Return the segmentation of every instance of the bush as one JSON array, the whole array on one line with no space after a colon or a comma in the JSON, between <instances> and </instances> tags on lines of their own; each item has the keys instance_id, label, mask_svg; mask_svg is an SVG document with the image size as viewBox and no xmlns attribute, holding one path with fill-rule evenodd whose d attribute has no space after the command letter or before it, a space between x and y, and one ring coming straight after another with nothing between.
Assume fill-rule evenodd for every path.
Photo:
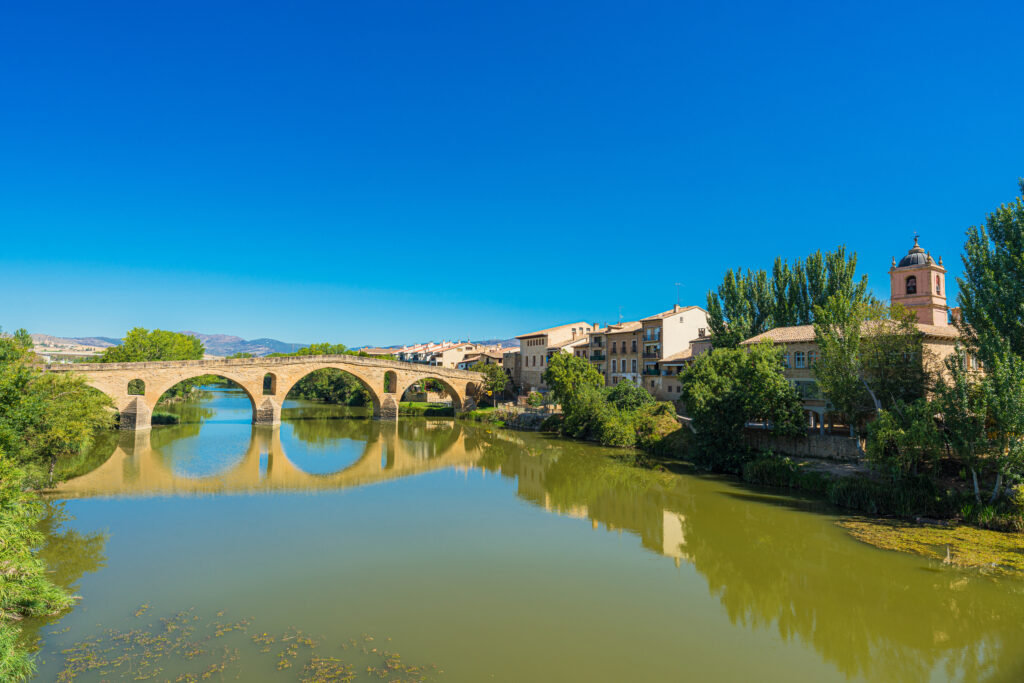
<instances>
[{"instance_id":1,"label":"bush","mask_svg":"<svg viewBox=\"0 0 1024 683\"><path fill-rule=\"evenodd\" d=\"M562 414L553 414L544 419L540 426L540 431L551 432L557 433L561 431L563 419Z\"/></svg>"},{"instance_id":2,"label":"bush","mask_svg":"<svg viewBox=\"0 0 1024 683\"><path fill-rule=\"evenodd\" d=\"M152 413L151 420L151 425L175 425L180 423L180 416L176 414L159 411Z\"/></svg>"}]
</instances>

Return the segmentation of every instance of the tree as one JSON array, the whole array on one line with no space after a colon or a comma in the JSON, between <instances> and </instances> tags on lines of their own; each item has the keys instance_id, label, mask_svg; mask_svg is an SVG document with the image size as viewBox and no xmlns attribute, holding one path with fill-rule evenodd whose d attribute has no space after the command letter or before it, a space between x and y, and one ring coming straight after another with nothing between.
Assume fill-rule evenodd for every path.
<instances>
[{"instance_id":1,"label":"tree","mask_svg":"<svg viewBox=\"0 0 1024 683\"><path fill-rule=\"evenodd\" d=\"M505 391L509 383L508 377L501 367L495 364L477 363L471 368L479 372L484 375L483 388L490 393L494 402L496 403L498 395Z\"/></svg>"},{"instance_id":2,"label":"tree","mask_svg":"<svg viewBox=\"0 0 1024 683\"><path fill-rule=\"evenodd\" d=\"M587 360L567 353L555 353L550 360L547 368L541 377L550 390L557 403L562 405L563 411L570 412L574 402L581 396L584 389L588 387L596 389L604 386L604 378Z\"/></svg>"},{"instance_id":3,"label":"tree","mask_svg":"<svg viewBox=\"0 0 1024 683\"><path fill-rule=\"evenodd\" d=\"M941 441L940 435L935 423L935 408L923 398L910 403L898 401L889 409L880 410L876 419L868 425L868 434L866 449L868 457L873 463L889 472L893 480L897 482L910 474L917 475L921 465L937 458Z\"/></svg>"},{"instance_id":4,"label":"tree","mask_svg":"<svg viewBox=\"0 0 1024 683\"><path fill-rule=\"evenodd\" d=\"M808 324L814 322L814 308L823 306L830 297L841 292L855 303L868 302L871 298L867 291L867 276L855 280L857 254L846 255L845 247L841 246L834 251L823 254L819 251L808 256L805 262L798 260L791 266L779 256L774 262L771 277L763 270L728 270L717 291L708 292L707 301L709 326L715 347L735 347L742 341L774 327Z\"/></svg>"},{"instance_id":5,"label":"tree","mask_svg":"<svg viewBox=\"0 0 1024 683\"><path fill-rule=\"evenodd\" d=\"M945 377L940 376L936 389L936 407L941 416L943 427L943 436L953 453L971 472L975 502L982 503L978 479L983 464L988 444L986 428L986 422L988 411L987 394L981 380L967 372L967 353L959 346L946 360L947 373Z\"/></svg>"},{"instance_id":6,"label":"tree","mask_svg":"<svg viewBox=\"0 0 1024 683\"><path fill-rule=\"evenodd\" d=\"M813 372L821 390L850 427L851 436L867 414L878 408L870 394L867 385L863 382L861 360L861 335L866 316L866 309L844 296L834 294L824 306L816 307L815 334L820 356L813 366Z\"/></svg>"},{"instance_id":7,"label":"tree","mask_svg":"<svg viewBox=\"0 0 1024 683\"><path fill-rule=\"evenodd\" d=\"M201 341L195 336L157 329L150 331L137 326L128 332L120 345L106 349L98 361L103 363L159 361L170 360L197 360L203 358L205 350Z\"/></svg>"},{"instance_id":8,"label":"tree","mask_svg":"<svg viewBox=\"0 0 1024 683\"><path fill-rule=\"evenodd\" d=\"M984 351L982 340L986 337L1006 340L1009 350L1019 357L1024 357L1024 255L1024 177L1018 180L1021 193L1012 203L1002 205L987 217L985 226L973 226L968 230L963 259L964 275L957 279L959 287L958 300L961 312L959 328L971 347ZM989 360L982 355L983 362Z\"/></svg>"},{"instance_id":9,"label":"tree","mask_svg":"<svg viewBox=\"0 0 1024 683\"><path fill-rule=\"evenodd\" d=\"M26 469L34 482L41 482L44 468L51 477L58 457L80 453L89 446L97 430L110 427L114 421L110 398L87 385L84 378L74 373L44 373L33 364L33 354L14 338L0 338L0 450L4 450L9 458Z\"/></svg>"},{"instance_id":10,"label":"tree","mask_svg":"<svg viewBox=\"0 0 1024 683\"><path fill-rule=\"evenodd\" d=\"M702 451L715 461L727 462L743 449L742 432L748 422L762 420L771 426L772 431L781 435L799 435L805 433L802 410L799 398L784 376L780 349L766 342L747 349L715 349L712 353L702 355L680 375L682 394Z\"/></svg>"},{"instance_id":11,"label":"tree","mask_svg":"<svg viewBox=\"0 0 1024 683\"><path fill-rule=\"evenodd\" d=\"M610 389L606 399L621 411L635 410L644 406L655 402L654 398L644 387L635 385L630 380L623 380Z\"/></svg>"},{"instance_id":12,"label":"tree","mask_svg":"<svg viewBox=\"0 0 1024 683\"><path fill-rule=\"evenodd\" d=\"M985 376L982 383L987 409L987 425L993 459L997 474L990 501L995 502L1002 492L1004 480L1009 479L1015 484L1024 474L1024 360L1010 349L1009 342L1004 342L999 347L990 349L986 353L988 359L985 366Z\"/></svg>"}]
</instances>

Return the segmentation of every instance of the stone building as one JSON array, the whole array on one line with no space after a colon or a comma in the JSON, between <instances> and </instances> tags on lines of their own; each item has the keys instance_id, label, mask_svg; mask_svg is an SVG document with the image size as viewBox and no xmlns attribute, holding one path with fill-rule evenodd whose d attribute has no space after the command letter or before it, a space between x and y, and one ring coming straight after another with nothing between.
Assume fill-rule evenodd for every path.
<instances>
[{"instance_id":1,"label":"stone building","mask_svg":"<svg viewBox=\"0 0 1024 683\"><path fill-rule=\"evenodd\" d=\"M937 262L919 245L915 236L914 245L898 263L894 258L890 271L891 302L904 305L918 317L917 327L923 338L924 352L921 362L930 364L927 370L941 373L946 358L952 353L960 336L957 328L951 324L945 291L945 272L941 259ZM824 430L825 418L832 408L820 391L812 368L819 356L813 325L774 328L742 342L745 347L767 340L774 344L783 346L786 377L796 389L807 413L809 426ZM870 335L870 329L865 328L864 333Z\"/></svg>"},{"instance_id":2,"label":"stone building","mask_svg":"<svg viewBox=\"0 0 1024 683\"><path fill-rule=\"evenodd\" d=\"M587 336L596 326L586 322L574 322L518 336L521 360L519 388L523 392L547 390L542 380L542 376L547 367L547 362L555 352L572 352L573 345L587 343Z\"/></svg>"}]
</instances>

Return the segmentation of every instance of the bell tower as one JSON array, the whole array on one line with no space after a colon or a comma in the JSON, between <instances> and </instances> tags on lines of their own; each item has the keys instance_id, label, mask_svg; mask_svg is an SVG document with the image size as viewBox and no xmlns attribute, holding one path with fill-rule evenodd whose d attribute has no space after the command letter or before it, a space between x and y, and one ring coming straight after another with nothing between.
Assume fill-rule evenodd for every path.
<instances>
[{"instance_id":1,"label":"bell tower","mask_svg":"<svg viewBox=\"0 0 1024 683\"><path fill-rule=\"evenodd\" d=\"M914 245L898 263L893 259L890 270L891 302L901 304L915 313L919 323L934 325L948 325L948 310L946 302L945 276L946 272L940 256L938 263L918 244L918 238L915 234Z\"/></svg>"}]
</instances>

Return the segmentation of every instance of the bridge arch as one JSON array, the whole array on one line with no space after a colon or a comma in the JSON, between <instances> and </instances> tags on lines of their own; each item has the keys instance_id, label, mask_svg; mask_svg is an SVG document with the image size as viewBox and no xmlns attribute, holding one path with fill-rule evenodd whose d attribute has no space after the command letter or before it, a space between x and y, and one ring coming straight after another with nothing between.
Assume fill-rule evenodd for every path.
<instances>
[{"instance_id":1,"label":"bridge arch","mask_svg":"<svg viewBox=\"0 0 1024 683\"><path fill-rule=\"evenodd\" d=\"M373 380L348 366L337 363L325 363L308 369L287 378L279 378L278 395L280 401L284 401L297 383L314 372L331 369L340 371L356 379L366 391L370 399L373 417L380 417L381 405L381 399L380 392L375 389Z\"/></svg>"},{"instance_id":2,"label":"bridge arch","mask_svg":"<svg viewBox=\"0 0 1024 683\"><path fill-rule=\"evenodd\" d=\"M400 390L395 393L399 396L403 396L414 384L428 379L436 381L444 387L452 402L453 409L457 412L462 410L464 406L464 394L460 394L453 384L439 375L428 372L414 378L407 380L403 386L400 385Z\"/></svg>"}]
</instances>

